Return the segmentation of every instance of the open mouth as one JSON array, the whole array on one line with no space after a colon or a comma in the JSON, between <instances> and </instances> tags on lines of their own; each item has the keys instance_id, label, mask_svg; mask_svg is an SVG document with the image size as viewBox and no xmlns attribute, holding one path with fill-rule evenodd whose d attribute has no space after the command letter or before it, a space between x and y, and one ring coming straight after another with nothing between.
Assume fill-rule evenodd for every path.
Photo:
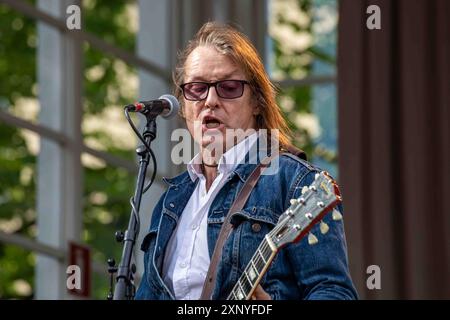
<instances>
[{"instance_id":1,"label":"open mouth","mask_svg":"<svg viewBox=\"0 0 450 320\"><path fill-rule=\"evenodd\" d=\"M215 129L219 128L222 124L222 122L218 119L212 116L205 116L203 119L202 123L204 127L205 127L208 129Z\"/></svg>"}]
</instances>

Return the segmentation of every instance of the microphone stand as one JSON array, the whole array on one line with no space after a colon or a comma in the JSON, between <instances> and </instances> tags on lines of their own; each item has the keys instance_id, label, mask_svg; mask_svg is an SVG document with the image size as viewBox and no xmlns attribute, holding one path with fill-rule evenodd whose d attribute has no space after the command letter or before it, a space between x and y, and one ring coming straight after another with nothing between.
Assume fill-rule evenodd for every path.
<instances>
[{"instance_id":1,"label":"microphone stand","mask_svg":"<svg viewBox=\"0 0 450 320\"><path fill-rule=\"evenodd\" d=\"M139 163L139 168L134 196L131 201L132 208L128 228L124 233L120 231L116 232L115 236L117 241L124 243L120 264L116 268L114 259L108 259L108 271L110 274L110 290L107 299L122 300L128 299L129 300L134 299L135 294L134 275L136 271L136 267L134 263L130 266L133 250L137 236L139 232L140 223L139 218L139 212L144 186L147 169L150 158L150 152L145 145L141 145L135 151L140 158ZM156 114L146 114L147 122L143 133L143 137L149 148L151 143L156 137ZM114 290L114 294L112 294L113 276L117 271L116 284Z\"/></svg>"}]
</instances>

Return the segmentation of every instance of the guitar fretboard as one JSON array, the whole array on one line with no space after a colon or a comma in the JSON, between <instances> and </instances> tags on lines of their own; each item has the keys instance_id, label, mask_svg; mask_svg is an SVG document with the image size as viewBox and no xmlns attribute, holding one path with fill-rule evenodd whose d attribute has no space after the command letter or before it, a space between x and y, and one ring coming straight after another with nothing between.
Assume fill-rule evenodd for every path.
<instances>
[{"instance_id":1,"label":"guitar fretboard","mask_svg":"<svg viewBox=\"0 0 450 320\"><path fill-rule=\"evenodd\" d=\"M270 242L270 237L271 236L267 235L260 245L251 259L243 273L233 288L227 300L244 300L248 299L253 292L254 288L258 285L262 277L266 271L276 254L276 250L272 249Z\"/></svg>"}]
</instances>

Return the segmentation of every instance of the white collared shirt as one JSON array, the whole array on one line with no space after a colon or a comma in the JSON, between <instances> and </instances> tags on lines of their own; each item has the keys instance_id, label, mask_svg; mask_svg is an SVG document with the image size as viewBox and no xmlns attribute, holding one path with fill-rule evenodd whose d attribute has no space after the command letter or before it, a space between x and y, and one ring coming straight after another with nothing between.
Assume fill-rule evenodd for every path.
<instances>
[{"instance_id":1,"label":"white collared shirt","mask_svg":"<svg viewBox=\"0 0 450 320\"><path fill-rule=\"evenodd\" d=\"M217 169L218 173L209 190L206 192L206 179L201 170L200 161L202 155L198 154L186 165L190 177L193 182L199 179L195 189L182 213L178 224L167 245L162 273L164 282L175 295L176 300L196 300L200 298L203 286L210 263L207 236L207 218L210 207L215 197L223 186L229 176L238 164L244 160L246 154L257 140L258 133L256 132L225 152L219 160Z\"/></svg>"}]
</instances>

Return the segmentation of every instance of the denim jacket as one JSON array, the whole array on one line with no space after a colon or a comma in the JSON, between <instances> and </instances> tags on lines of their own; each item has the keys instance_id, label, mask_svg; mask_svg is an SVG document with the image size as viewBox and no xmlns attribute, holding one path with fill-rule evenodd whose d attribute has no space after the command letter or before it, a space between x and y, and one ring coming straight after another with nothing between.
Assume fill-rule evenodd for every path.
<instances>
[{"instance_id":1,"label":"denim jacket","mask_svg":"<svg viewBox=\"0 0 450 320\"><path fill-rule=\"evenodd\" d=\"M279 158L279 169L274 175L262 175L249 197L243 209L233 215L232 222L234 226L233 231L225 243L221 260L218 266L216 283L212 299L226 299L264 237L276 224L280 215L290 206L290 199L300 197L302 187L310 185L319 170L306 161L291 154L282 154ZM343 220L334 222L328 213L323 220L331 227L326 234L322 235L317 224L310 231L320 240L316 245L309 245L306 237L295 243L287 245L279 251L261 282L263 289L274 299L357 299L357 294L349 273ZM164 179L168 184L168 188L162 196L154 209L149 228L140 248L145 252L144 258L145 270L136 295L136 299L174 299L174 295L163 282L161 274L165 250L170 238L176 227L185 206L199 181L193 182L186 171L173 179ZM210 258L222 224L236 196L256 164L243 163L237 166L215 198L208 213L207 222L207 235ZM342 205L337 207L342 213Z\"/></svg>"}]
</instances>

